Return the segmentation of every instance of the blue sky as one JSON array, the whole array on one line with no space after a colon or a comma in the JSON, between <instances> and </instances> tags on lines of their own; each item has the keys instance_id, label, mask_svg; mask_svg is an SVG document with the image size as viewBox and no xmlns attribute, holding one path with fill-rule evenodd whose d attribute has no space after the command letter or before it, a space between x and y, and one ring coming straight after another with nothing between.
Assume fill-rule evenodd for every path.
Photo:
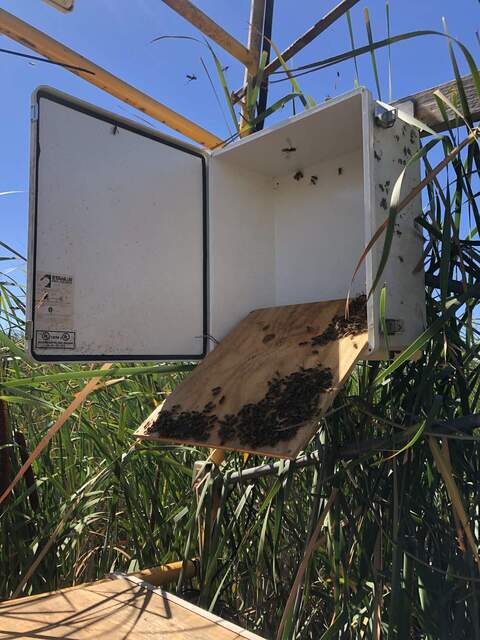
<instances>
[{"instance_id":1,"label":"blue sky","mask_svg":"<svg viewBox=\"0 0 480 640\"><path fill-rule=\"evenodd\" d=\"M215 71L207 50L199 44L182 40L166 40L151 44L153 38L163 35L198 35L197 31L159 0L76 0L75 12L65 15L39 0L0 0L0 7L28 22L221 137L228 135L224 120L200 61L200 55L204 58L215 80ZM0 191L18 190L23 193L0 197L1 239L22 252L26 251L28 207L29 119L31 93L38 85L49 85L134 120L139 115L130 107L64 70L40 63L30 64L23 59L0 54L0 73L2 78L3 98L0 104L1 141L0 154ZM479 0L390 0L391 32L395 34L422 29L442 30L442 15L446 18L450 34L461 40L479 60L479 45L475 32L479 27ZM451 79L453 75L445 38L427 37L392 46L392 82L394 99ZM280 50L284 48L331 8L338 1L318 2L311 0L275 0L275 15L272 38ZM300 78L300 87L318 102L352 89L355 77L353 62ZM250 0L197 0L196 4L238 39L246 42ZM294 66L324 58L349 49L350 43L346 19L342 19L305 49L290 63ZM385 0L364 0L351 11L357 47L367 42L363 11L368 6L375 40L386 37ZM227 78L232 89L240 86L243 75L241 65L220 49L215 47L222 64L228 65ZM369 55L359 59L360 82L376 93ZM388 68L386 50L377 55L383 100L388 100ZM271 90L269 102L288 92L287 84L277 84ZM28 50L0 35L0 47L23 51ZM187 81L186 74L195 74L198 79L192 82ZM462 72L468 72L462 58ZM151 120L152 127L163 128Z\"/></svg>"}]
</instances>

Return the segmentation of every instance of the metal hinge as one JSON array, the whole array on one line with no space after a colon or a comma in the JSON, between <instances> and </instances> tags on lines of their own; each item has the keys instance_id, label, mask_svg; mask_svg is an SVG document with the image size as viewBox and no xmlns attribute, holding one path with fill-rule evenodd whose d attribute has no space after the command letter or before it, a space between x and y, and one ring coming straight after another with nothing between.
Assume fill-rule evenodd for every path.
<instances>
[{"instance_id":1,"label":"metal hinge","mask_svg":"<svg viewBox=\"0 0 480 640\"><path fill-rule=\"evenodd\" d=\"M27 340L31 340L33 336L32 326L32 322L31 321L27 321L25 324L25 339Z\"/></svg>"},{"instance_id":2,"label":"metal hinge","mask_svg":"<svg viewBox=\"0 0 480 640\"><path fill-rule=\"evenodd\" d=\"M33 104L32 106L31 104L31 121L34 122L38 121L38 106L37 104Z\"/></svg>"},{"instance_id":3,"label":"metal hinge","mask_svg":"<svg viewBox=\"0 0 480 640\"><path fill-rule=\"evenodd\" d=\"M380 127L385 129L393 127L397 119L398 115L398 110L395 108L387 109L377 104L375 108L375 124Z\"/></svg>"}]
</instances>

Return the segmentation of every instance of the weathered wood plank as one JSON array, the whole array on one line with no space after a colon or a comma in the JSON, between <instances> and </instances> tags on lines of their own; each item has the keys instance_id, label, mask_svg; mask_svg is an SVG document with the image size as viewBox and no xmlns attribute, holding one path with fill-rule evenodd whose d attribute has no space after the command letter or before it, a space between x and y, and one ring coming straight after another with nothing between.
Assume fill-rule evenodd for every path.
<instances>
[{"instance_id":1,"label":"weathered wood plank","mask_svg":"<svg viewBox=\"0 0 480 640\"><path fill-rule=\"evenodd\" d=\"M140 580L120 578L115 580L107 580L57 592L0 603L0 639L23 638L69 638L73 640L88 640L102 636L111 640L139 640L149 637L168 638L172 640L239 640L249 637L256 640L263 640L249 632L162 590L143 585Z\"/></svg>"},{"instance_id":2,"label":"weathered wood plank","mask_svg":"<svg viewBox=\"0 0 480 640\"><path fill-rule=\"evenodd\" d=\"M434 91L439 90L445 95L457 106L455 98L458 94L457 85L455 80L444 83L439 86L430 88L405 97L400 100L394 102L394 106L407 101L412 101L414 105L414 116L438 132L442 132L447 128L435 98ZM480 121L480 98L478 94L471 74L461 78L463 83L473 121ZM445 105L447 111L452 118L452 124L459 118Z\"/></svg>"}]
</instances>

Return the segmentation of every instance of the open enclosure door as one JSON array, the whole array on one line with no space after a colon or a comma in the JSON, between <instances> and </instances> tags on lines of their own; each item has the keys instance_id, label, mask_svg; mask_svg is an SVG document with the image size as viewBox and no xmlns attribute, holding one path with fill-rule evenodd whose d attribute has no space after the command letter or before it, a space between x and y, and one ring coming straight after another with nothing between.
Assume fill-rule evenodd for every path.
<instances>
[{"instance_id":1,"label":"open enclosure door","mask_svg":"<svg viewBox=\"0 0 480 640\"><path fill-rule=\"evenodd\" d=\"M29 247L28 338L32 357L41 361L94 360L197 359L206 352L207 306L206 168L203 154L193 148L48 89L41 88L34 94L33 113Z\"/></svg>"}]
</instances>

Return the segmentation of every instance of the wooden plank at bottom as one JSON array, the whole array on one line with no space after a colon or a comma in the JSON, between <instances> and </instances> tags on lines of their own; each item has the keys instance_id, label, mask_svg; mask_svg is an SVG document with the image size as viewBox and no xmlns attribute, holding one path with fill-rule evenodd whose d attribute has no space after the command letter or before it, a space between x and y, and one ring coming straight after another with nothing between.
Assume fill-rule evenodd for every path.
<instances>
[{"instance_id":1,"label":"wooden plank at bottom","mask_svg":"<svg viewBox=\"0 0 480 640\"><path fill-rule=\"evenodd\" d=\"M325 413L368 344L364 298L352 302L348 324L344 318L345 300L283 306L255 310L239 323L222 341L140 426L135 433L136 437L147 440L157 440L244 451L283 458L294 458L317 430L319 418ZM321 339L322 335L331 339Z\"/></svg>"},{"instance_id":2,"label":"wooden plank at bottom","mask_svg":"<svg viewBox=\"0 0 480 640\"><path fill-rule=\"evenodd\" d=\"M140 640L148 637L175 640L241 640L247 638L263 639L247 632L241 628L196 607L187 602L160 590L143 586L141 582L121 578L91 584L75 589L62 591L0 603L0 640L19 638L68 638L72 640L84 640L103 637L113 640Z\"/></svg>"}]
</instances>

